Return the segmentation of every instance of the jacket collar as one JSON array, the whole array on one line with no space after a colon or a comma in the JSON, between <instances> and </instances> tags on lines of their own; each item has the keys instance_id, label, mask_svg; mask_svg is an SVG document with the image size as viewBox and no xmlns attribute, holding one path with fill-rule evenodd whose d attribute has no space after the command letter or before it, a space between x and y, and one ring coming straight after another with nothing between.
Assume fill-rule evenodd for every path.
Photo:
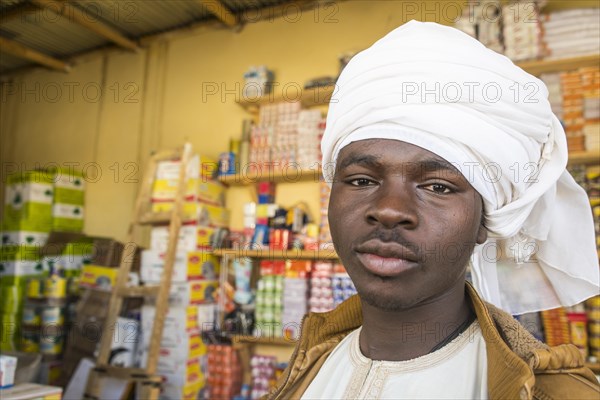
<instances>
[{"instance_id":1,"label":"jacket collar","mask_svg":"<svg viewBox=\"0 0 600 400\"><path fill-rule=\"evenodd\" d=\"M489 398L498 399L531 399L535 378L533 371L524 360L534 349L547 347L536 340L509 315L502 311L483 301L472 286L467 282L466 291L470 299L477 317L486 345L488 364L488 390ZM362 310L359 296L355 295L330 312L326 313L311 314L306 320L302 330L301 342L298 348L309 349L325 342L337 343L349 333L362 325ZM518 349L511 349L507 343L526 343ZM510 337L501 329L509 324Z\"/></svg>"}]
</instances>

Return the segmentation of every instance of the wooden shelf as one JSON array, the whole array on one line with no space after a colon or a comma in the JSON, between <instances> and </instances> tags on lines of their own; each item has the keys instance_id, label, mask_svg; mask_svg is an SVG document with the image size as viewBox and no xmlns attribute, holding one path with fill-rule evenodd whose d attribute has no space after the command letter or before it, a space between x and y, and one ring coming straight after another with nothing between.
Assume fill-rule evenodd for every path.
<instances>
[{"instance_id":1,"label":"wooden shelf","mask_svg":"<svg viewBox=\"0 0 600 400\"><path fill-rule=\"evenodd\" d=\"M295 102L300 101L303 108L308 108L318 106L327 106L335 90L335 84L311 89L304 89L299 96L295 96L292 98L285 98L284 96L271 94L257 99L245 99L237 102L239 105L251 113L258 113L259 107L268 104L273 104L286 101L289 102ZM583 67L594 67L600 65L600 54L589 55L562 59L528 61L518 62L517 65L533 75L539 75L543 73L568 71Z\"/></svg>"},{"instance_id":2,"label":"wooden shelf","mask_svg":"<svg viewBox=\"0 0 600 400\"><path fill-rule=\"evenodd\" d=\"M600 164L600 151L588 151L584 152L575 152L569 153L568 158L568 165L581 165Z\"/></svg>"},{"instance_id":3,"label":"wooden shelf","mask_svg":"<svg viewBox=\"0 0 600 400\"><path fill-rule=\"evenodd\" d=\"M583 67L597 67L600 63L600 54L594 54L596 55L583 56L570 58L551 60L541 60L520 62L516 64L526 71L533 75L539 75L544 73L568 71Z\"/></svg>"},{"instance_id":4,"label":"wooden shelf","mask_svg":"<svg viewBox=\"0 0 600 400\"><path fill-rule=\"evenodd\" d=\"M230 175L219 177L219 181L230 186L245 186L267 181L269 182L284 183L309 182L319 182L322 175L322 171L320 167L316 167L313 169L299 169L292 165L282 170L276 170L266 167L260 171L250 172L243 174Z\"/></svg>"},{"instance_id":5,"label":"wooden shelf","mask_svg":"<svg viewBox=\"0 0 600 400\"><path fill-rule=\"evenodd\" d=\"M298 341L291 338L281 337L263 337L247 336L237 335L239 336L234 336L232 341L235 343L252 344L268 345L283 346L295 346Z\"/></svg>"},{"instance_id":6,"label":"wooden shelf","mask_svg":"<svg viewBox=\"0 0 600 400\"><path fill-rule=\"evenodd\" d=\"M221 257L226 255L237 258L242 257L270 259L295 259L318 260L336 260L339 258L336 252L332 249L322 249L314 251L310 250L302 250L294 249L284 250L264 249L260 250L242 249L218 249L213 251L214 255Z\"/></svg>"},{"instance_id":7,"label":"wooden shelf","mask_svg":"<svg viewBox=\"0 0 600 400\"><path fill-rule=\"evenodd\" d=\"M292 97L286 97L282 95L271 94L255 99L245 99L238 101L239 105L251 113L258 113L259 107L263 105L280 103L281 102L300 102L304 108L308 108L318 106L327 106L335 89L335 85L328 85L320 87L308 89L302 89L301 93Z\"/></svg>"}]
</instances>

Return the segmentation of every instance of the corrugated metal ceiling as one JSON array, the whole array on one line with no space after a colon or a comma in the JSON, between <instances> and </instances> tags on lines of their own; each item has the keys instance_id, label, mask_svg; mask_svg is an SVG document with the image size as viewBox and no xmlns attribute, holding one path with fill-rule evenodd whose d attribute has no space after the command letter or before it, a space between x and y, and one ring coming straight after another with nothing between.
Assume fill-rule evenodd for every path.
<instances>
[{"instance_id":1,"label":"corrugated metal ceiling","mask_svg":"<svg viewBox=\"0 0 600 400\"><path fill-rule=\"evenodd\" d=\"M21 45L61 61L68 61L69 57L90 51L113 43L105 37L76 22L68 10L63 16L59 15L64 0L51 4L44 8L34 3L40 4L40 0L0 0L0 14L1 18L0 37L4 42L0 47L0 74L31 65L36 63L19 57L7 49L6 38L17 46ZM201 22L215 20L215 16L200 1L188 0L73 0L68 2L69 6L77 9L89 22L101 24L118 33L126 39L135 41L146 36L175 30ZM253 10L290 3L297 3L293 0L221 0L221 4L234 14L238 16L246 10Z\"/></svg>"}]
</instances>

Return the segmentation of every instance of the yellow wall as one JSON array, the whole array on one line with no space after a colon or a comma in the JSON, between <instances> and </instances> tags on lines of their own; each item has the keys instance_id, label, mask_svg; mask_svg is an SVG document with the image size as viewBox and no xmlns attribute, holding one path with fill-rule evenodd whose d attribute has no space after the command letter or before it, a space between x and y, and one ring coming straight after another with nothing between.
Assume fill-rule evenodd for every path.
<instances>
[{"instance_id":1,"label":"yellow wall","mask_svg":"<svg viewBox=\"0 0 600 400\"><path fill-rule=\"evenodd\" d=\"M227 151L230 138L239 138L243 118L250 117L234 102L245 72L250 65L266 65L275 71L279 87L294 83L301 85L309 78L338 74L338 54L363 49L408 19L435 20L449 25L457 13L451 2L349 1L299 13L291 7L285 17L248 24L240 32L201 29L155 42L137 54L118 52L84 58L67 74L42 70L24 73L2 89L1 135L3 174L15 167L26 169L53 163L76 163L94 175L87 186L85 233L124 239L138 185L143 165L151 151L179 145L188 139L199 153L216 158L220 152ZM308 202L314 215L318 216L318 184L280 184L277 201L284 206L298 202L299 194ZM229 190L227 201L232 211L234 229L241 227L241 203L251 200L248 189ZM217 94L207 95L206 88L220 88ZM98 97L98 87L103 95Z\"/></svg>"}]
</instances>

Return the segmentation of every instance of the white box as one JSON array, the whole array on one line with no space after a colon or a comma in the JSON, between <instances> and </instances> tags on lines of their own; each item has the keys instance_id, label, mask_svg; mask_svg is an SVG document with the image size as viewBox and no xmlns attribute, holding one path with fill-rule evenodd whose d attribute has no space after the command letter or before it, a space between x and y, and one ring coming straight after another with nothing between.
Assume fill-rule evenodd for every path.
<instances>
[{"instance_id":1,"label":"white box","mask_svg":"<svg viewBox=\"0 0 600 400\"><path fill-rule=\"evenodd\" d=\"M0 388L4 388L14 385L14 380L15 372L17 364L17 358L12 356L0 355Z\"/></svg>"},{"instance_id":2,"label":"white box","mask_svg":"<svg viewBox=\"0 0 600 400\"><path fill-rule=\"evenodd\" d=\"M190 280L217 280L220 267L219 259L211 253L205 250L190 252L184 252L180 251L176 252L171 282L186 282ZM143 250L141 256L141 267L140 272L142 282L159 283L161 278L164 266L164 255L154 250Z\"/></svg>"},{"instance_id":3,"label":"white box","mask_svg":"<svg viewBox=\"0 0 600 400\"><path fill-rule=\"evenodd\" d=\"M203 341L199 331L180 334L175 341L173 336L168 336L164 334L161 342L159 359L158 364L158 368L162 371L174 371L178 368L177 366L191 359L201 357L207 353L207 348ZM148 353L149 343L145 343L142 358L142 365L146 365Z\"/></svg>"},{"instance_id":4,"label":"white box","mask_svg":"<svg viewBox=\"0 0 600 400\"><path fill-rule=\"evenodd\" d=\"M195 305L187 307L170 307L165 317L163 332L163 340L165 340L165 335L174 337L181 336L188 332L199 330L211 330L215 328L214 326L216 311L216 304L205 304L201 305ZM149 343L149 336L151 333L156 311L154 306L150 305L143 305L141 311L142 332L148 333L143 335L144 343Z\"/></svg>"}]
</instances>

